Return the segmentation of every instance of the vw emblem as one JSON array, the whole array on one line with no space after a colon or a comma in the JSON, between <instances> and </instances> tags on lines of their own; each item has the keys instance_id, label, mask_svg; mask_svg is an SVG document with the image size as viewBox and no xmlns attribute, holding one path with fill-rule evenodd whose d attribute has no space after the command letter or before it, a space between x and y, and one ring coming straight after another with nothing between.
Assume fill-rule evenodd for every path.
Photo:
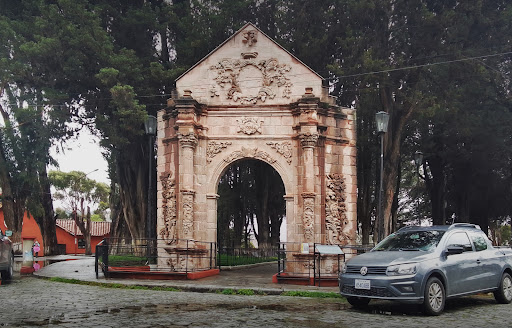
<instances>
[{"instance_id":1,"label":"vw emblem","mask_svg":"<svg viewBox=\"0 0 512 328\"><path fill-rule=\"evenodd\" d=\"M360 274L364 276L368 273L368 268L364 266L364 268L363 266L360 270Z\"/></svg>"}]
</instances>

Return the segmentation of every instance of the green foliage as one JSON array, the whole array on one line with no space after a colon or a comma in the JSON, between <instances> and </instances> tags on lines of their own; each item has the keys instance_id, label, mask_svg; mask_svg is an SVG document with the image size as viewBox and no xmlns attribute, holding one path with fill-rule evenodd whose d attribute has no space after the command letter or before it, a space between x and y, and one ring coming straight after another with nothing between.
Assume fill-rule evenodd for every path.
<instances>
[{"instance_id":1,"label":"green foliage","mask_svg":"<svg viewBox=\"0 0 512 328\"><path fill-rule=\"evenodd\" d=\"M108 262L109 266L125 267L126 266L137 266L144 265L148 262L148 258L147 257L143 257L132 255L109 255Z\"/></svg>"}]
</instances>

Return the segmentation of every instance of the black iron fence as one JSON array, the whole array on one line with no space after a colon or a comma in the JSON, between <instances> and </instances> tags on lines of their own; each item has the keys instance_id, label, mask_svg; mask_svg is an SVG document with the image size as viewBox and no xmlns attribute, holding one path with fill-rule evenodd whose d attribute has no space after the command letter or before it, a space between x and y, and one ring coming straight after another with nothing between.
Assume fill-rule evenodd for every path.
<instances>
[{"instance_id":1,"label":"black iron fence","mask_svg":"<svg viewBox=\"0 0 512 328\"><path fill-rule=\"evenodd\" d=\"M255 248L245 248L225 247L219 248L217 259L218 260L217 264L220 268L228 266L230 267L235 266L247 265L260 263L267 262L278 261L278 247L272 247L263 249Z\"/></svg>"},{"instance_id":2,"label":"black iron fence","mask_svg":"<svg viewBox=\"0 0 512 328\"><path fill-rule=\"evenodd\" d=\"M214 269L217 267L217 253L216 244L212 242L204 242L189 240L177 240L170 244L163 240L140 239L132 240L113 238L106 238L96 246L95 261L96 276L98 277L100 268L107 278L111 272L144 272L171 273L183 273L196 272Z\"/></svg>"},{"instance_id":3,"label":"black iron fence","mask_svg":"<svg viewBox=\"0 0 512 328\"><path fill-rule=\"evenodd\" d=\"M284 276L290 279L301 279L314 281L318 281L322 277L325 279L336 279L345 261L354 256L368 251L372 249L374 245L329 245L301 243L283 242L279 244L278 255L278 277Z\"/></svg>"}]
</instances>

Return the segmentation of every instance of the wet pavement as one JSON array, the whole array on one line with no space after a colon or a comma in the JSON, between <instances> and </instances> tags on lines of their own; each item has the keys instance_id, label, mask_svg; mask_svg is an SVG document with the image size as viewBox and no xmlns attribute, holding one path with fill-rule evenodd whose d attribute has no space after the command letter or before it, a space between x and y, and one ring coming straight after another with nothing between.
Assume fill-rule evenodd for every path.
<instances>
[{"instance_id":1,"label":"wet pavement","mask_svg":"<svg viewBox=\"0 0 512 328\"><path fill-rule=\"evenodd\" d=\"M272 282L272 276L278 272L277 262L267 263L221 270L220 274L196 280L151 280L141 279L137 280L131 279L106 279L101 272L97 280L96 278L94 267L94 257L73 257L62 256L58 257L50 257L45 260L54 262L50 265L45 266L33 273L35 276L48 278L57 277L69 279L77 279L83 281L88 281L112 283L118 283L128 285L173 287L180 290L204 292L209 291L221 291L227 289L237 290L244 289L251 289L260 294L278 295L286 291L305 291L338 292L338 287L326 287L306 286L283 284L277 284Z\"/></svg>"},{"instance_id":2,"label":"wet pavement","mask_svg":"<svg viewBox=\"0 0 512 328\"><path fill-rule=\"evenodd\" d=\"M425 317L419 312L417 307L382 301L372 301L366 310L355 310L342 299L327 299L270 295L277 291L296 290L336 291L336 288L271 284L271 277L275 272L274 264L266 264L255 268L232 271L223 271L217 276L194 281L116 280L94 277L94 258L81 257L77 259L47 264L57 259L40 260L44 266L32 275L21 275L17 271L14 279L0 285L0 327L242 327L360 327L371 328L394 327L512 327L511 305L496 304L491 295L480 295L447 301L445 313L438 317ZM133 288L107 288L99 286L57 282L42 278L57 277L107 283L128 285ZM227 295L222 292L228 289L269 291L268 295ZM138 286L163 286L179 288L180 292L134 289ZM197 291L214 291L207 293L201 293Z\"/></svg>"}]
</instances>

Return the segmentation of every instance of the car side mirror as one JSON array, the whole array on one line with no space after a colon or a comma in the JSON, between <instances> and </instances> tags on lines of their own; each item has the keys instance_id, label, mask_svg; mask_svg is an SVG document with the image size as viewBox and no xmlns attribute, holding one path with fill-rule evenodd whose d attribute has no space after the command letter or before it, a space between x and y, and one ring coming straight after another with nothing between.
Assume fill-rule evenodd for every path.
<instances>
[{"instance_id":1,"label":"car side mirror","mask_svg":"<svg viewBox=\"0 0 512 328\"><path fill-rule=\"evenodd\" d=\"M446 248L446 255L451 255L460 254L464 252L464 248L461 246L451 245Z\"/></svg>"}]
</instances>

